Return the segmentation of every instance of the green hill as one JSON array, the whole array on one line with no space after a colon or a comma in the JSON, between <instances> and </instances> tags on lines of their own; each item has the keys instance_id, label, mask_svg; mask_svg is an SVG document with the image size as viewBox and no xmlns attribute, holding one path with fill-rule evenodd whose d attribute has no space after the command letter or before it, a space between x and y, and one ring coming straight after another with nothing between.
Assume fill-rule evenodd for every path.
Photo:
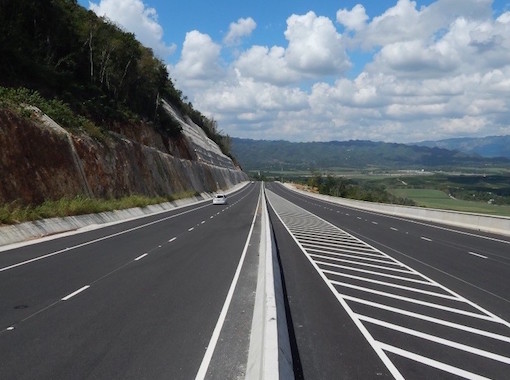
<instances>
[{"instance_id":1,"label":"green hill","mask_svg":"<svg viewBox=\"0 0 510 380\"><path fill-rule=\"evenodd\" d=\"M310 170L350 168L357 169L379 168L384 169L447 169L459 167L492 167L509 166L510 160L502 158L486 159L450 150L401 144L366 141L344 141L295 143L284 141L272 141L256 140L233 138L232 143L232 150L245 170L265 170L269 171L290 170Z\"/></svg>"},{"instance_id":2,"label":"green hill","mask_svg":"<svg viewBox=\"0 0 510 380\"><path fill-rule=\"evenodd\" d=\"M159 133L171 138L180 136L180 125L163 111L161 99L165 99L183 114L188 116L207 133L209 137L219 145L225 153L229 153L228 136L222 136L218 131L215 121L205 117L191 105L170 80L165 64L153 54L152 50L140 44L132 33L127 33L105 18L101 18L77 4L76 0L9 0L0 2L0 86L4 88L1 94L0 105L13 107L18 103L28 103L39 107L66 128L79 127L92 123L102 130L116 130L115 126L121 123L135 128L138 123L150 124ZM68 108L75 115L70 120ZM6 89L17 89L15 93Z\"/></svg>"}]
</instances>

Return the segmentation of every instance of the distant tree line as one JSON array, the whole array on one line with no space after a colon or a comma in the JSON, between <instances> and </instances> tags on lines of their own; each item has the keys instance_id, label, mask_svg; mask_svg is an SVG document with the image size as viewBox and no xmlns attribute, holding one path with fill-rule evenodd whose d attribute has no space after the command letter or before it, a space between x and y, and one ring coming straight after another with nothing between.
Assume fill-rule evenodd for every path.
<instances>
[{"instance_id":1,"label":"distant tree line","mask_svg":"<svg viewBox=\"0 0 510 380\"><path fill-rule=\"evenodd\" d=\"M386 203L406 205L415 205L415 202L409 199L397 197L388 192L383 185L377 184L371 184L367 182L357 183L352 180L339 177L334 177L330 175L325 177L319 174L318 174L308 178L307 185L318 190L320 194L329 195L339 197L367 201L381 203Z\"/></svg>"},{"instance_id":2,"label":"distant tree line","mask_svg":"<svg viewBox=\"0 0 510 380\"><path fill-rule=\"evenodd\" d=\"M187 115L224 149L229 147L228 137L220 134L214 121L207 118L193 108L192 103L186 103L181 91L174 87L164 63L154 55L152 50L140 44L132 33L126 32L109 20L79 6L76 0L1 0L0 5L0 85L6 87L25 87L36 91L46 98L55 98L67 104L73 111L90 119L99 125L107 127L115 122L129 120L143 120L153 123L156 128L171 137L180 134L180 125L162 110L161 99L166 99L179 109L183 114Z\"/></svg>"}]
</instances>

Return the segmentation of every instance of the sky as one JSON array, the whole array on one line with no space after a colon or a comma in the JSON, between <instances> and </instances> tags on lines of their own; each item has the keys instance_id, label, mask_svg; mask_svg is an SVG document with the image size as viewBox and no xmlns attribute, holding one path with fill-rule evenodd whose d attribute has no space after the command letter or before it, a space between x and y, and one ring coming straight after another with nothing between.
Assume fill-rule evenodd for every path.
<instances>
[{"instance_id":1,"label":"sky","mask_svg":"<svg viewBox=\"0 0 510 380\"><path fill-rule=\"evenodd\" d=\"M510 0L320 0L259 0L255 1L223 0L78 0L79 4L131 32L166 64L173 83L201 113L217 121L219 130L233 137L272 140L300 141L367 140L404 143L460 137L478 137L510 134Z\"/></svg>"}]
</instances>

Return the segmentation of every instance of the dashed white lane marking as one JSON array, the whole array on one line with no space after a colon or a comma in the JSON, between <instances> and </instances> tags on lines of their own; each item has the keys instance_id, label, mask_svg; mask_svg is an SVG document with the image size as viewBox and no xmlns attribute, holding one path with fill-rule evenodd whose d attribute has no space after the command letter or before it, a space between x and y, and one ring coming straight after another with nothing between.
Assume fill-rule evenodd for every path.
<instances>
[{"instance_id":1,"label":"dashed white lane marking","mask_svg":"<svg viewBox=\"0 0 510 380\"><path fill-rule=\"evenodd\" d=\"M205 222L206 221L201 221L200 225L201 224L204 224Z\"/></svg>"},{"instance_id":2,"label":"dashed white lane marking","mask_svg":"<svg viewBox=\"0 0 510 380\"><path fill-rule=\"evenodd\" d=\"M488 257L484 255L479 254L471 251L468 252L468 253L475 256L485 259L489 258Z\"/></svg>"},{"instance_id":3,"label":"dashed white lane marking","mask_svg":"<svg viewBox=\"0 0 510 380\"><path fill-rule=\"evenodd\" d=\"M421 239L427 241L431 242L432 240L432 239L425 237L421 236L423 237L420 237Z\"/></svg>"},{"instance_id":4,"label":"dashed white lane marking","mask_svg":"<svg viewBox=\"0 0 510 380\"><path fill-rule=\"evenodd\" d=\"M372 221L372 224L377 225L378 225L378 222Z\"/></svg>"},{"instance_id":5,"label":"dashed white lane marking","mask_svg":"<svg viewBox=\"0 0 510 380\"><path fill-rule=\"evenodd\" d=\"M398 229L393 227L390 227L390 229L394 231L398 231Z\"/></svg>"},{"instance_id":6,"label":"dashed white lane marking","mask_svg":"<svg viewBox=\"0 0 510 380\"><path fill-rule=\"evenodd\" d=\"M62 298L61 300L64 301L66 301L73 297L82 292L90 287L90 285L86 285L79 289Z\"/></svg>"},{"instance_id":7,"label":"dashed white lane marking","mask_svg":"<svg viewBox=\"0 0 510 380\"><path fill-rule=\"evenodd\" d=\"M149 254L145 253L143 254L138 257L134 259L134 261L138 261L147 256Z\"/></svg>"},{"instance_id":8,"label":"dashed white lane marking","mask_svg":"<svg viewBox=\"0 0 510 380\"><path fill-rule=\"evenodd\" d=\"M136 227L131 228L112 234L96 239L92 240L70 247L69 247L56 251L18 263L10 265L6 267L0 268L0 272L9 270L41 260L73 250L96 243L104 240L109 239L134 231L159 223L172 219L209 206L208 204L199 207L176 214L171 215Z\"/></svg>"},{"instance_id":9,"label":"dashed white lane marking","mask_svg":"<svg viewBox=\"0 0 510 380\"><path fill-rule=\"evenodd\" d=\"M178 238L174 237L171 239L167 241L170 243L176 240Z\"/></svg>"},{"instance_id":10,"label":"dashed white lane marking","mask_svg":"<svg viewBox=\"0 0 510 380\"><path fill-rule=\"evenodd\" d=\"M190 232L194 230L194 227L192 227L187 230Z\"/></svg>"},{"instance_id":11,"label":"dashed white lane marking","mask_svg":"<svg viewBox=\"0 0 510 380\"><path fill-rule=\"evenodd\" d=\"M10 326L5 330L10 331L11 331L15 329L15 327L14 326Z\"/></svg>"}]
</instances>

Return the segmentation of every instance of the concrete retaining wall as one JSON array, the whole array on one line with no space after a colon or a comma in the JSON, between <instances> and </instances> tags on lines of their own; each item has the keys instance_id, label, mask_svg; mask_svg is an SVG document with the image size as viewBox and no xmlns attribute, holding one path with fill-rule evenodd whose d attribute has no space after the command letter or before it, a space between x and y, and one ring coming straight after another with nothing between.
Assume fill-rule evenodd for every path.
<instances>
[{"instance_id":1,"label":"concrete retaining wall","mask_svg":"<svg viewBox=\"0 0 510 380\"><path fill-rule=\"evenodd\" d=\"M159 213L198 202L210 200L214 194L208 193L203 193L199 196L172 201L140 208L133 208L95 214L91 214L58 218L52 218L30 222L22 223L15 225L0 227L0 247L4 246L0 251L5 250L7 245L18 243L72 231L74 233L78 230L92 229L108 225ZM230 193L246 185L246 181L233 187L226 193Z\"/></svg>"},{"instance_id":2,"label":"concrete retaining wall","mask_svg":"<svg viewBox=\"0 0 510 380\"><path fill-rule=\"evenodd\" d=\"M398 217L406 217L429 222L433 222L485 232L510 236L510 218L506 217L492 216L480 214L450 211L425 208L377 203L354 200L307 192L297 189L291 184L285 184L286 187L294 191L330 202L360 209L382 213Z\"/></svg>"}]
</instances>

